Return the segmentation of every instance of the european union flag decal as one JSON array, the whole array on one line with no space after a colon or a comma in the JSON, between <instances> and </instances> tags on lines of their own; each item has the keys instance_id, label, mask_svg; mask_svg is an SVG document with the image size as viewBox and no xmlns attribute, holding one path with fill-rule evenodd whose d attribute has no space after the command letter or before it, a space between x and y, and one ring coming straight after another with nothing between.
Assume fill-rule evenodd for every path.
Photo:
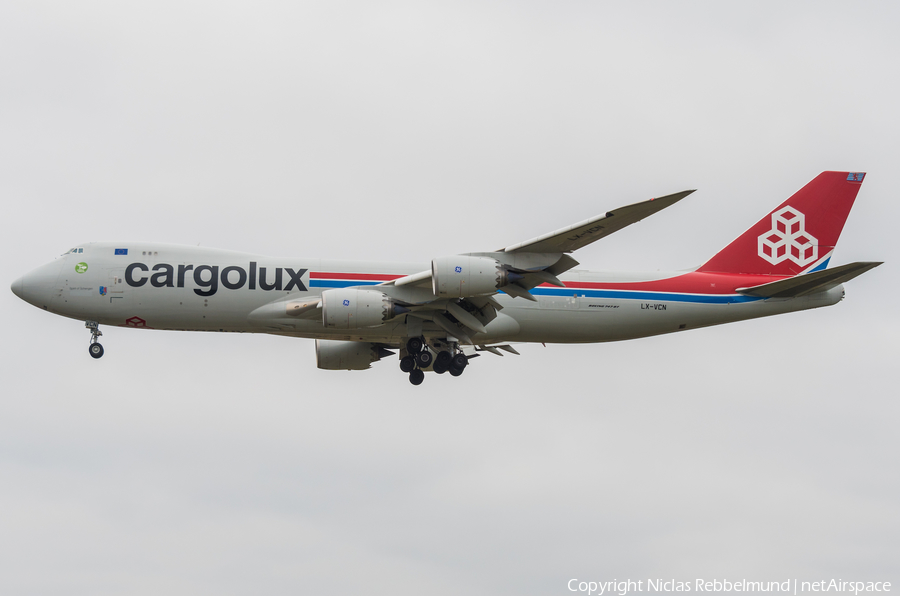
<instances>
[{"instance_id":1,"label":"european union flag decal","mask_svg":"<svg viewBox=\"0 0 900 596\"><path fill-rule=\"evenodd\" d=\"M128 249L126 248L116 248L114 254L117 255L127 255L128 253Z\"/></svg>"}]
</instances>

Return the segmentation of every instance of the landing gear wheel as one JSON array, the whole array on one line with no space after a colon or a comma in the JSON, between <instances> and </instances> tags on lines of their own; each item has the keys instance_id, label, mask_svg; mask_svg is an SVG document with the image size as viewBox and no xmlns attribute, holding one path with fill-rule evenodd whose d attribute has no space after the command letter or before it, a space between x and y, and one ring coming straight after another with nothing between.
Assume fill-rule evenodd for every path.
<instances>
[{"instance_id":1,"label":"landing gear wheel","mask_svg":"<svg viewBox=\"0 0 900 596\"><path fill-rule=\"evenodd\" d=\"M428 367L433 363L434 357L431 351L426 349L415 355L415 361L419 368L423 369Z\"/></svg>"},{"instance_id":2,"label":"landing gear wheel","mask_svg":"<svg viewBox=\"0 0 900 596\"><path fill-rule=\"evenodd\" d=\"M405 373L409 373L413 371L415 367L415 360L413 356L408 355L400 359L400 367L401 371Z\"/></svg>"},{"instance_id":3,"label":"landing gear wheel","mask_svg":"<svg viewBox=\"0 0 900 596\"><path fill-rule=\"evenodd\" d=\"M419 385L423 382L424 378L424 371L416 369L409 373L409 380L411 384L415 385Z\"/></svg>"},{"instance_id":4,"label":"landing gear wheel","mask_svg":"<svg viewBox=\"0 0 900 596\"><path fill-rule=\"evenodd\" d=\"M433 364L433 371L439 374L442 374L448 371L452 362L452 356L450 352L446 351L442 351L437 354Z\"/></svg>"},{"instance_id":5,"label":"landing gear wheel","mask_svg":"<svg viewBox=\"0 0 900 596\"><path fill-rule=\"evenodd\" d=\"M95 321L85 321L85 326L91 333L91 338L89 348L89 352L92 357L96 359L102 357L104 350L102 346L98 342L98 338L103 335L99 328L99 323Z\"/></svg>"},{"instance_id":6,"label":"landing gear wheel","mask_svg":"<svg viewBox=\"0 0 900 596\"><path fill-rule=\"evenodd\" d=\"M424 346L424 342L421 337L413 337L408 339L407 344L407 351L411 354L416 354L420 352Z\"/></svg>"},{"instance_id":7,"label":"landing gear wheel","mask_svg":"<svg viewBox=\"0 0 900 596\"><path fill-rule=\"evenodd\" d=\"M468 359L463 353L458 353L452 357L449 367L449 371L452 376L457 377L461 375L468 364Z\"/></svg>"}]
</instances>

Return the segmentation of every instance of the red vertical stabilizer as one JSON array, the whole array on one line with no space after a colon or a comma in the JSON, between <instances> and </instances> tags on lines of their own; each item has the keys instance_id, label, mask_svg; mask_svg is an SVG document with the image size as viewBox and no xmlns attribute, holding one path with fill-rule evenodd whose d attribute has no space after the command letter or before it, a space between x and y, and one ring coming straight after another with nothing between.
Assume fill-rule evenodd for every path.
<instances>
[{"instance_id":1,"label":"red vertical stabilizer","mask_svg":"<svg viewBox=\"0 0 900 596\"><path fill-rule=\"evenodd\" d=\"M823 172L700 267L697 271L778 275L790 276L825 268L835 246L866 173L827 171Z\"/></svg>"}]
</instances>

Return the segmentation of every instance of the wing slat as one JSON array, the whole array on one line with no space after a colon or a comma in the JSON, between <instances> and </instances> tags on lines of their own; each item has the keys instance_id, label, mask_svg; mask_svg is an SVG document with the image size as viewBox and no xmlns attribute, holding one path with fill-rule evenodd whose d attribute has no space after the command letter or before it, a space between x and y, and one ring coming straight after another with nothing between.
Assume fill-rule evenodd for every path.
<instances>
[{"instance_id":1,"label":"wing slat","mask_svg":"<svg viewBox=\"0 0 900 596\"><path fill-rule=\"evenodd\" d=\"M647 217L672 205L695 191L687 190L681 192L622 207L598 216L532 239L500 249L504 252L524 251L541 253L546 252L572 252Z\"/></svg>"}]
</instances>

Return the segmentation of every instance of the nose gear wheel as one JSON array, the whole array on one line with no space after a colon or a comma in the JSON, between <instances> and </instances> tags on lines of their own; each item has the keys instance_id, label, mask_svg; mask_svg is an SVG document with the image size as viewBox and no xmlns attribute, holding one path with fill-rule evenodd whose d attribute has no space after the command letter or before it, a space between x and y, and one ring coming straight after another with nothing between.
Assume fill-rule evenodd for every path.
<instances>
[{"instance_id":1,"label":"nose gear wheel","mask_svg":"<svg viewBox=\"0 0 900 596\"><path fill-rule=\"evenodd\" d=\"M94 321L85 321L85 327L91 331L91 338L89 346L89 353L94 359L98 359L102 357L104 353L104 347L98 342L98 338L103 335L99 328L99 323Z\"/></svg>"}]
</instances>

